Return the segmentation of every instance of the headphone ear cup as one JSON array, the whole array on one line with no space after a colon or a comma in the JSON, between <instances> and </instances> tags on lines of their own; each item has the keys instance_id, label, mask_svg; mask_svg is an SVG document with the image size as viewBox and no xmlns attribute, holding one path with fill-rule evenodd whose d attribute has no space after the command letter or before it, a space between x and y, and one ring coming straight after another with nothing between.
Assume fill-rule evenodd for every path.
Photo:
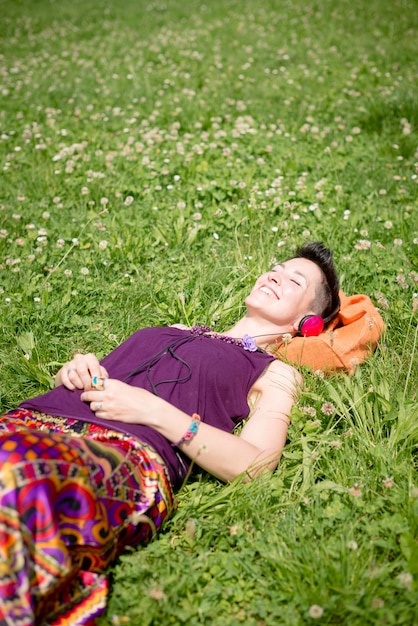
<instances>
[{"instance_id":1,"label":"headphone ear cup","mask_svg":"<svg viewBox=\"0 0 418 626\"><path fill-rule=\"evenodd\" d=\"M299 324L298 331L301 335L305 337L318 336L322 331L324 327L324 321L322 317L317 315L308 315L303 317Z\"/></svg>"}]
</instances>

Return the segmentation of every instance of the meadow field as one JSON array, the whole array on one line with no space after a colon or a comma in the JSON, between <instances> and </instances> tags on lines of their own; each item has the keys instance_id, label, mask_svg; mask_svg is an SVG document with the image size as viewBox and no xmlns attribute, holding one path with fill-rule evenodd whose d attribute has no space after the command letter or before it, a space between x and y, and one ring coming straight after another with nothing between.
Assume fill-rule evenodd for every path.
<instances>
[{"instance_id":1,"label":"meadow field","mask_svg":"<svg viewBox=\"0 0 418 626\"><path fill-rule=\"evenodd\" d=\"M51 0L0 0L0 404L3 412L52 387L54 372L78 350L103 356L140 326L205 323L221 331L243 314L243 299L259 274L307 240L321 240L333 249L345 294L367 293L385 321L386 330L373 357L355 371L324 376L307 369L281 464L272 476L225 485L202 472L191 477L178 495L178 511L155 542L122 556L111 569L111 590L107 612L98 625L260 626L326 624L411 626L418 624L418 400L417 396L418 222L418 2L414 0Z\"/></svg>"}]
</instances>

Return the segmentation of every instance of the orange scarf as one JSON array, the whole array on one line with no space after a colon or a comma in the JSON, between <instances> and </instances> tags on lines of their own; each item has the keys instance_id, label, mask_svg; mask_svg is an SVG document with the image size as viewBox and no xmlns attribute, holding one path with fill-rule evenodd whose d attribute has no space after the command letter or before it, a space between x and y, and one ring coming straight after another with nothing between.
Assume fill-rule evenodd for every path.
<instances>
[{"instance_id":1,"label":"orange scarf","mask_svg":"<svg viewBox=\"0 0 418 626\"><path fill-rule=\"evenodd\" d=\"M287 344L282 345L279 349L278 355L295 364L310 366L314 370L345 370L350 373L373 352L382 333L385 329L385 325L381 316L371 301L369 297L363 294L348 296L340 292L341 307L338 315L318 337L295 337Z\"/></svg>"}]
</instances>

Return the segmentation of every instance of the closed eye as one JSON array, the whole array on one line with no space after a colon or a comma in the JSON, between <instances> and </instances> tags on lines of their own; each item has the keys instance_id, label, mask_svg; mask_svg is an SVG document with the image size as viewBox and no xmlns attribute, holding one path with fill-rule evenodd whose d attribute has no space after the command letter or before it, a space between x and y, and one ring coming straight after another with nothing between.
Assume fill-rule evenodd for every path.
<instances>
[{"instance_id":1,"label":"closed eye","mask_svg":"<svg viewBox=\"0 0 418 626\"><path fill-rule=\"evenodd\" d=\"M287 274L289 280L298 286L302 288L306 286L308 282L306 276L302 272L290 270ZM286 270L285 264L279 264L275 266L269 271L274 272ZM301 280L298 278L294 278L294 275L301 276Z\"/></svg>"}]
</instances>

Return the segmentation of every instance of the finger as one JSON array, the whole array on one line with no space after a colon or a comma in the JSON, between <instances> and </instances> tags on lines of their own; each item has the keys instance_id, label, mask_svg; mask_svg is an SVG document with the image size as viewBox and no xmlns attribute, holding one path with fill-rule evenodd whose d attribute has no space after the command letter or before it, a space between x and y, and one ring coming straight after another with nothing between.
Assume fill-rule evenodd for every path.
<instances>
[{"instance_id":1,"label":"finger","mask_svg":"<svg viewBox=\"0 0 418 626\"><path fill-rule=\"evenodd\" d=\"M64 365L61 369L60 376L62 386L63 385L70 390L74 390L76 388L74 382L76 377L76 373L74 367L69 363Z\"/></svg>"},{"instance_id":2,"label":"finger","mask_svg":"<svg viewBox=\"0 0 418 626\"><path fill-rule=\"evenodd\" d=\"M109 375L105 367L101 365L100 366L100 376L105 378L109 378Z\"/></svg>"},{"instance_id":3,"label":"finger","mask_svg":"<svg viewBox=\"0 0 418 626\"><path fill-rule=\"evenodd\" d=\"M95 403L100 402L103 404L104 400L104 393L105 392L93 389L91 390L85 391L84 390L80 396L80 399L84 402L90 403L90 405Z\"/></svg>"},{"instance_id":4,"label":"finger","mask_svg":"<svg viewBox=\"0 0 418 626\"><path fill-rule=\"evenodd\" d=\"M83 389L83 383L81 378L76 367L72 367L68 368L67 373L67 377L69 382L72 386L73 389Z\"/></svg>"},{"instance_id":5,"label":"finger","mask_svg":"<svg viewBox=\"0 0 418 626\"><path fill-rule=\"evenodd\" d=\"M109 377L107 371L104 367L100 365L99 361L94 353L86 355L86 360L88 368L90 375L90 379L87 385L83 386L85 390L90 389L104 389L104 379ZM98 381L98 385L94 383L95 380Z\"/></svg>"},{"instance_id":6,"label":"finger","mask_svg":"<svg viewBox=\"0 0 418 626\"><path fill-rule=\"evenodd\" d=\"M76 369L81 385L77 388L82 388L87 390L92 388L91 383L92 376L98 376L100 373L100 366L99 362L97 358L94 354L90 354L83 355L79 354L74 357L74 361L76 365Z\"/></svg>"}]
</instances>

